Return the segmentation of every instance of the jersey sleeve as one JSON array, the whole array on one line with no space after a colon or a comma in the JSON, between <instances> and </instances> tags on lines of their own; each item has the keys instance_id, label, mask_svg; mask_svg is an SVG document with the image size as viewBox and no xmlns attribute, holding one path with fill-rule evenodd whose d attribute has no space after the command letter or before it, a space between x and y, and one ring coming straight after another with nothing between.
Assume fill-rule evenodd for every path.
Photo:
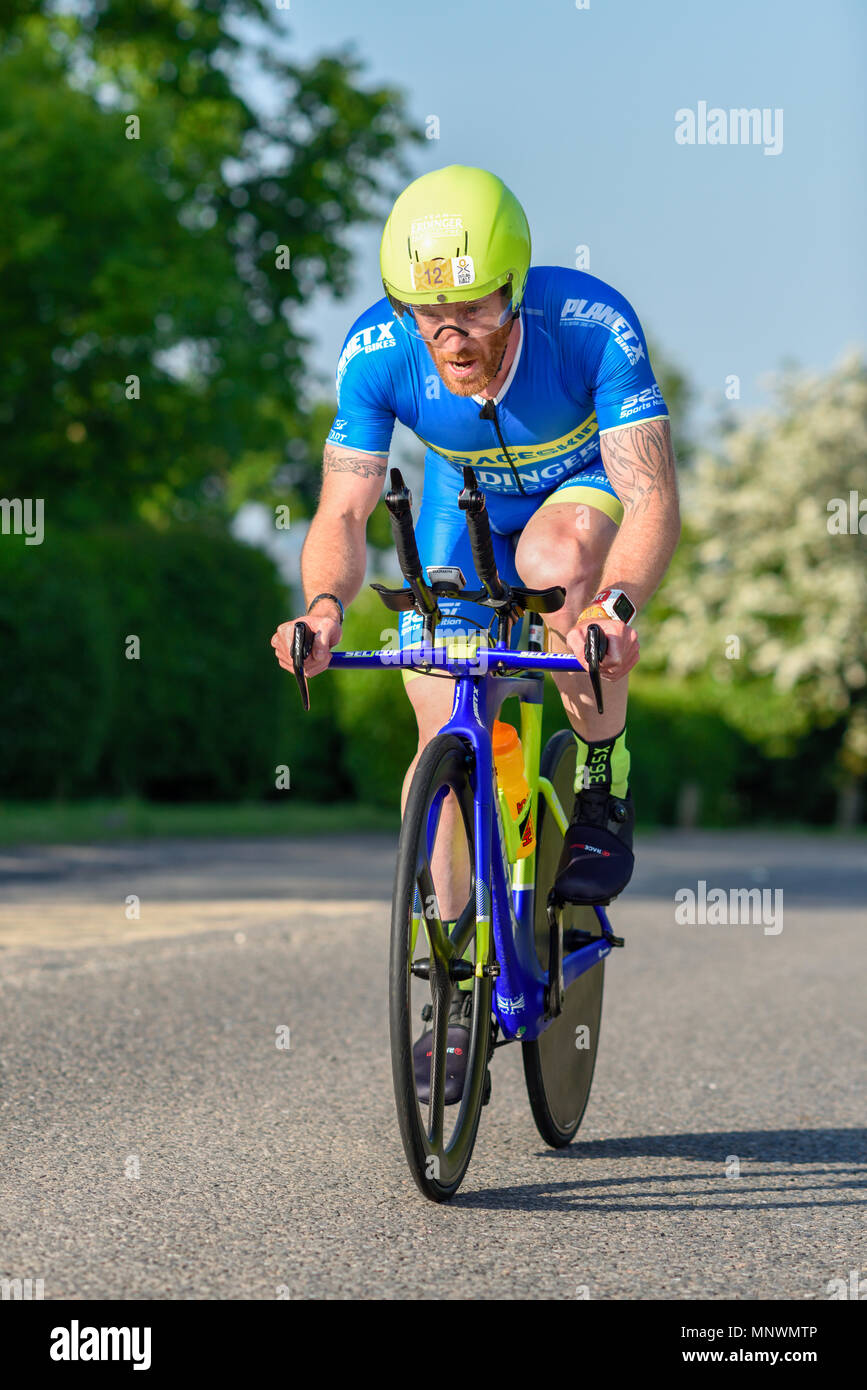
<instances>
[{"instance_id":1,"label":"jersey sleeve","mask_svg":"<svg viewBox=\"0 0 867 1390\"><path fill-rule=\"evenodd\" d=\"M364 315L352 328L344 344L337 367L336 382L338 408L326 443L356 449L367 453L388 455L396 416L391 397L389 373L382 368L380 360L385 351L396 345L388 324L366 322Z\"/></svg>"},{"instance_id":2,"label":"jersey sleeve","mask_svg":"<svg viewBox=\"0 0 867 1390\"><path fill-rule=\"evenodd\" d=\"M594 281L599 298L567 299L562 307L560 323L569 366L593 399L600 433L644 420L668 417L668 410L649 362L646 340L640 323L630 303L609 285Z\"/></svg>"}]
</instances>

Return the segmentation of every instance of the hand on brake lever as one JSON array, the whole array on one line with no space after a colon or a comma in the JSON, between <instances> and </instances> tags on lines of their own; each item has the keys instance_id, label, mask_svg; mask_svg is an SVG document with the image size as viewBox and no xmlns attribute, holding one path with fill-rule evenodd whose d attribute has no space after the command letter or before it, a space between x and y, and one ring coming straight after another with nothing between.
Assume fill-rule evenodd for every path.
<instances>
[{"instance_id":1,"label":"hand on brake lever","mask_svg":"<svg viewBox=\"0 0 867 1390\"><path fill-rule=\"evenodd\" d=\"M569 647L583 664L585 659L587 629L590 624L595 622L607 639L607 651L600 664L599 671L602 678L612 681L620 680L635 666L639 658L639 643L637 634L633 628L604 614L600 617L590 609L580 614L573 628L566 633L566 641Z\"/></svg>"},{"instance_id":2,"label":"hand on brake lever","mask_svg":"<svg viewBox=\"0 0 867 1390\"><path fill-rule=\"evenodd\" d=\"M304 672L307 677L312 677L324 671L330 663L331 651L340 641L342 628L335 618L324 614L310 613L299 619L281 624L270 640L281 668L294 674L293 649L294 630L297 624L303 622L313 635L313 646L304 663Z\"/></svg>"},{"instance_id":3,"label":"hand on brake lever","mask_svg":"<svg viewBox=\"0 0 867 1390\"><path fill-rule=\"evenodd\" d=\"M600 675L600 666L605 657L608 647L608 640L597 623L589 623L587 630L587 636L584 655L584 661L585 669L589 677L595 700L598 714L602 715L604 711L604 706Z\"/></svg>"}]
</instances>

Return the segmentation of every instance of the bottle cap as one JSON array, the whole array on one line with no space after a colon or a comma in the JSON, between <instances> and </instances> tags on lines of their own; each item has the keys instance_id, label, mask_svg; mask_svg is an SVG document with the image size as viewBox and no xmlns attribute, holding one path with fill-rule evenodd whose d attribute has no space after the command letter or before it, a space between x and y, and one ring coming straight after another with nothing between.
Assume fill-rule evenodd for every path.
<instances>
[{"instance_id":1,"label":"bottle cap","mask_svg":"<svg viewBox=\"0 0 867 1390\"><path fill-rule=\"evenodd\" d=\"M492 745L495 756L504 754L518 747L519 739L516 729L510 725L495 719L492 732Z\"/></svg>"}]
</instances>

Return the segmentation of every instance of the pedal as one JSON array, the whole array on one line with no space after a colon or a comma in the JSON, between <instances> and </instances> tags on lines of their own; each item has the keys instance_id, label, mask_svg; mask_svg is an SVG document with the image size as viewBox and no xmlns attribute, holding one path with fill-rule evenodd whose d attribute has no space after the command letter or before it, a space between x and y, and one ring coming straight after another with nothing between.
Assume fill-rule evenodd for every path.
<instances>
[{"instance_id":1,"label":"pedal","mask_svg":"<svg viewBox=\"0 0 867 1390\"><path fill-rule=\"evenodd\" d=\"M571 928L564 931L563 936L564 953L569 953L577 950L586 945L599 941L606 940L613 948L625 946L625 939L607 931L598 934L585 931L575 928Z\"/></svg>"},{"instance_id":2,"label":"pedal","mask_svg":"<svg viewBox=\"0 0 867 1390\"><path fill-rule=\"evenodd\" d=\"M571 953L592 942L603 939L601 935L576 928L571 928L563 931L563 943L564 953Z\"/></svg>"}]
</instances>

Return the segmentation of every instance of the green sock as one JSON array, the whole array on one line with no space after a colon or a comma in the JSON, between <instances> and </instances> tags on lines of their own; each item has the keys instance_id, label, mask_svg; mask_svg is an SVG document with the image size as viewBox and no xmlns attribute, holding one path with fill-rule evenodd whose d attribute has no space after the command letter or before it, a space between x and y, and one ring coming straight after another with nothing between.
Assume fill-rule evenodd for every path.
<instances>
[{"instance_id":1,"label":"green sock","mask_svg":"<svg viewBox=\"0 0 867 1390\"><path fill-rule=\"evenodd\" d=\"M592 787L609 787L612 796L623 798L627 795L630 764L630 755L625 742L626 732L625 727L619 734L611 739L587 742L575 733L577 752L574 788L576 793Z\"/></svg>"}]
</instances>

